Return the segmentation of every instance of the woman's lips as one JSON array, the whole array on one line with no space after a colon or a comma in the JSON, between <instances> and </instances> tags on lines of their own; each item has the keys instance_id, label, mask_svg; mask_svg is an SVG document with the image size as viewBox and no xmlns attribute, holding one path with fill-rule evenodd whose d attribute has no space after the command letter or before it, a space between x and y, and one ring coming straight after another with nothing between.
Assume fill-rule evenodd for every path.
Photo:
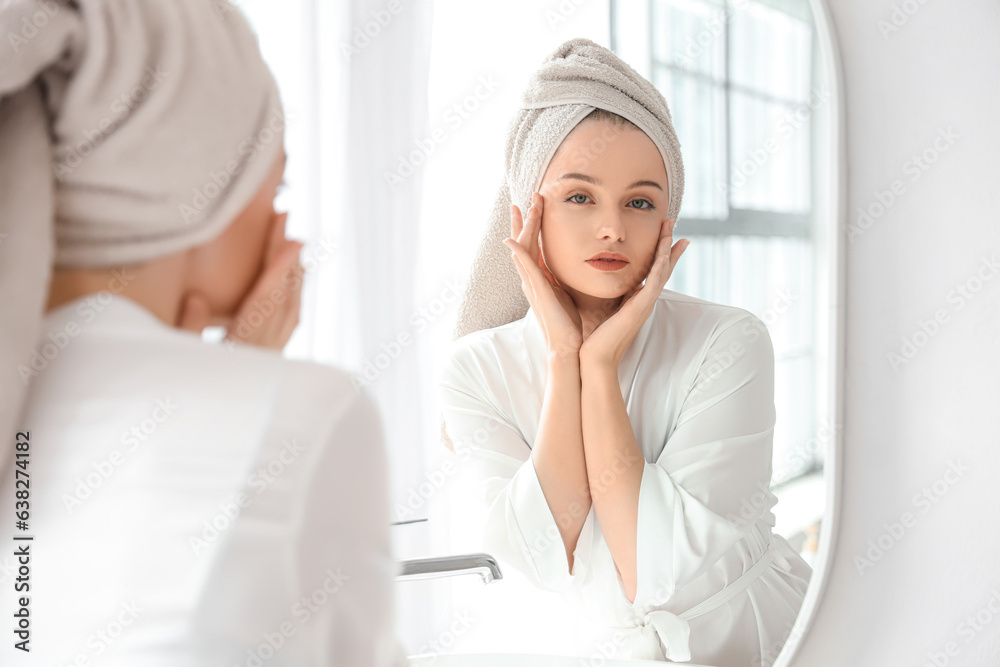
<instances>
[{"instance_id":1,"label":"woman's lips","mask_svg":"<svg viewBox=\"0 0 1000 667\"><path fill-rule=\"evenodd\" d=\"M629 263L621 260L611 260L599 259L597 260L586 260L588 264L597 269L603 271L617 271L622 269Z\"/></svg>"}]
</instances>

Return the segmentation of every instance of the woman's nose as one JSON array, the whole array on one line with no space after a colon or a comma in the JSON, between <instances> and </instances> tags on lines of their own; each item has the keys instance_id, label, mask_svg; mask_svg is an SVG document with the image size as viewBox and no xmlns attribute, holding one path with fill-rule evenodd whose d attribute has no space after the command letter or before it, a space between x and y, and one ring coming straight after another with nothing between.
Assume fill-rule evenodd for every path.
<instances>
[{"instance_id":1,"label":"woman's nose","mask_svg":"<svg viewBox=\"0 0 1000 667\"><path fill-rule=\"evenodd\" d=\"M601 216L599 226L597 232L599 238L609 238L613 240L624 240L625 236L625 225L620 212L614 212Z\"/></svg>"}]
</instances>

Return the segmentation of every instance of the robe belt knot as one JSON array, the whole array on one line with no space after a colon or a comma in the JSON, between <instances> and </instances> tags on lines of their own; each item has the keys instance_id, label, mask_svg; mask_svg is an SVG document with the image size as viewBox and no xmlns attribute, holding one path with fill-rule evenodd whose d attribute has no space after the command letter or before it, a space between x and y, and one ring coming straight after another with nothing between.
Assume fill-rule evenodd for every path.
<instances>
[{"instance_id":1,"label":"robe belt knot","mask_svg":"<svg viewBox=\"0 0 1000 667\"><path fill-rule=\"evenodd\" d=\"M682 662L691 660L689 641L690 635L690 627L688 620L708 612L726 603L749 586L772 563L787 572L791 572L791 565L785 557L780 554L777 542L771 539L756 563L738 578L706 600L679 615L663 609L654 609L637 618L636 623L647 647L662 645L664 650L661 655L642 655L634 654L630 657L641 659L661 659L665 657L670 660ZM766 539L755 526L754 530L761 540Z\"/></svg>"},{"instance_id":2,"label":"robe belt knot","mask_svg":"<svg viewBox=\"0 0 1000 667\"><path fill-rule=\"evenodd\" d=\"M686 620L671 612L664 610L653 610L646 613L637 621L647 646L655 646L661 643L665 649L665 657L671 660L680 662L689 661L691 657L689 645L690 625ZM647 659L656 659L661 656L642 656ZM633 654L633 658L639 658Z\"/></svg>"}]
</instances>

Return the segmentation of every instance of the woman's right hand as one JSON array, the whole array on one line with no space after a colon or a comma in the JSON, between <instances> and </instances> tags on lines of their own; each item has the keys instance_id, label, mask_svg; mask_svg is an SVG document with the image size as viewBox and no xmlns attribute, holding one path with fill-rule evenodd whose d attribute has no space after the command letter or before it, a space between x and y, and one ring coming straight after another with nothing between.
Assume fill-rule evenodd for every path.
<instances>
[{"instance_id":1,"label":"woman's right hand","mask_svg":"<svg viewBox=\"0 0 1000 667\"><path fill-rule=\"evenodd\" d=\"M260 272L232 315L213 313L208 297L199 292L189 292L184 297L177 327L200 334L206 326L220 326L226 329L225 344L239 343L280 350L286 345L299 321L304 269L298 259L303 243L285 238L287 213L280 213L273 216Z\"/></svg>"},{"instance_id":2,"label":"woman's right hand","mask_svg":"<svg viewBox=\"0 0 1000 667\"><path fill-rule=\"evenodd\" d=\"M517 205L511 205L512 229L511 237L503 241L512 251L512 257L521 279L522 289L544 332L548 353L569 353L578 354L583 341L581 318L575 303L548 269L541 254L539 241L543 203L543 197L535 191L525 222Z\"/></svg>"},{"instance_id":3,"label":"woman's right hand","mask_svg":"<svg viewBox=\"0 0 1000 667\"><path fill-rule=\"evenodd\" d=\"M275 214L266 247L261 273L237 309L236 315L227 327L227 333L224 340L230 344L239 343L279 350L284 348L299 322L304 271L299 258L304 243L286 238L287 211Z\"/></svg>"}]
</instances>

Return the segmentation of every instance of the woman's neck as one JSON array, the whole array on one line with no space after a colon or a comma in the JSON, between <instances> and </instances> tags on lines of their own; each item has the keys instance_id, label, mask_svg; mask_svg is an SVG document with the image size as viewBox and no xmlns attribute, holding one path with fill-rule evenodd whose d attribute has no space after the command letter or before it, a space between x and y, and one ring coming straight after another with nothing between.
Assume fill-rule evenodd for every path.
<instances>
[{"instance_id":1,"label":"woman's neck","mask_svg":"<svg viewBox=\"0 0 1000 667\"><path fill-rule=\"evenodd\" d=\"M598 297L571 290L570 295L575 304L583 322L591 322L595 327L603 322L616 312L622 300L622 296L611 298Z\"/></svg>"},{"instance_id":2,"label":"woman's neck","mask_svg":"<svg viewBox=\"0 0 1000 667\"><path fill-rule=\"evenodd\" d=\"M108 292L126 297L144 307L167 325L173 327L178 324L183 291L183 271L186 258L182 252L139 265L101 268L53 268L45 311L49 312L67 303L88 295Z\"/></svg>"}]
</instances>

